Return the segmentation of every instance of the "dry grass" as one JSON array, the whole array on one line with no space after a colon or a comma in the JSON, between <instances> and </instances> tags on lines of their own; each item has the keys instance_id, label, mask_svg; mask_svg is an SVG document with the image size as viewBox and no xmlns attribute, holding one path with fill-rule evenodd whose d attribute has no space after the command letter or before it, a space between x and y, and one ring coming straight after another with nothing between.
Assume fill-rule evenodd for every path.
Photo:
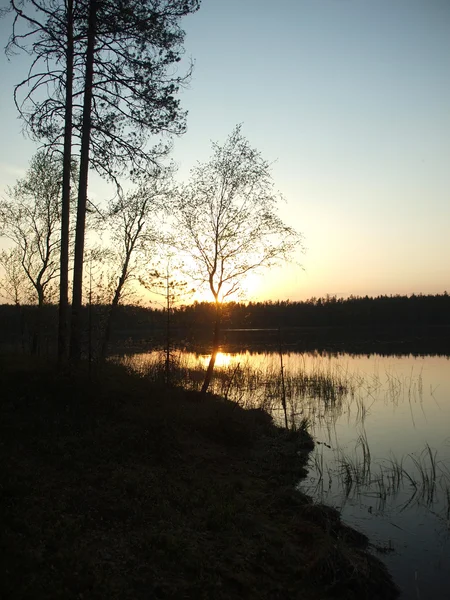
<instances>
[{"instance_id":1,"label":"dry grass","mask_svg":"<svg viewBox=\"0 0 450 600\"><path fill-rule=\"evenodd\" d=\"M289 428L298 428L304 417L312 412L314 407L321 406L325 411L340 406L345 398L353 394L355 385L350 375L342 370L332 369L316 364L309 371L303 366L284 370L282 378L280 365L273 362L259 367L246 359L242 362L216 366L210 388L211 392L234 402L245 408L261 408L276 418L285 399ZM206 366L200 359L196 361L182 353L174 353L171 362L171 380L173 385L194 391L200 390L204 379ZM165 381L165 367L158 351L136 355L114 356L113 360L150 381L155 383Z\"/></svg>"}]
</instances>

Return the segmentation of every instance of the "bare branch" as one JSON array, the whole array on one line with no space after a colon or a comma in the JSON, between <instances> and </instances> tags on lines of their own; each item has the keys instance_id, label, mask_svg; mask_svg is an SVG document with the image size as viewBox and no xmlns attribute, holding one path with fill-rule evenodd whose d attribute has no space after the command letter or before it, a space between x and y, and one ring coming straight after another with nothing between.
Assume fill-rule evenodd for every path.
<instances>
[{"instance_id":1,"label":"bare branch","mask_svg":"<svg viewBox=\"0 0 450 600\"><path fill-rule=\"evenodd\" d=\"M302 249L301 235L283 223L276 213L277 204L282 197L274 191L269 163L263 159L258 151L252 148L241 132L241 127L237 126L223 146L213 143L213 156L209 162L197 165L193 170L190 183L179 191L175 214L179 234L176 246L189 256L196 266L192 278L208 286L215 300L228 298L237 291L248 273L263 268L271 268L283 261L295 259L296 253Z\"/></svg>"}]
</instances>

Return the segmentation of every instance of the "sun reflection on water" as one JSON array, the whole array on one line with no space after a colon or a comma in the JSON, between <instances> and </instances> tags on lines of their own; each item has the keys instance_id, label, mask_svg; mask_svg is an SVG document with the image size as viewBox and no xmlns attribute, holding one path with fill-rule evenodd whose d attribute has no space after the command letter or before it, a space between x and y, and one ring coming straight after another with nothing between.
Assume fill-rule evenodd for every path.
<instances>
[{"instance_id":1,"label":"sun reflection on water","mask_svg":"<svg viewBox=\"0 0 450 600\"><path fill-rule=\"evenodd\" d=\"M231 363L234 356L228 353L224 353L219 351L216 356L215 367L221 368L228 367ZM202 361L206 367L210 361L211 355L207 355L202 357Z\"/></svg>"}]
</instances>

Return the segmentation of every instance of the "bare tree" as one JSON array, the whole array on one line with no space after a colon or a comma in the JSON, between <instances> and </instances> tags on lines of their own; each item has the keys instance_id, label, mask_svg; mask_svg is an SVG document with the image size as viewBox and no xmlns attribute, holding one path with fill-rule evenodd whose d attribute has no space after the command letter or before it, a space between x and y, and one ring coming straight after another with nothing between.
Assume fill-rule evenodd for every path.
<instances>
[{"instance_id":1,"label":"bare tree","mask_svg":"<svg viewBox=\"0 0 450 600\"><path fill-rule=\"evenodd\" d=\"M117 199L109 203L108 211L105 217L105 225L111 233L110 239L111 245L110 255L115 273L115 283L111 302L106 323L102 349L102 357L106 356L114 314L128 286L134 281L136 282L141 274L144 263L154 247L159 236L156 225L156 218L166 204L172 192L172 169L167 169L155 174L153 178L149 178L134 190L127 194L119 193Z\"/></svg>"},{"instance_id":2,"label":"bare tree","mask_svg":"<svg viewBox=\"0 0 450 600\"><path fill-rule=\"evenodd\" d=\"M158 246L159 248L158 254L160 258L156 262L156 264L153 256L153 265L145 276L139 277L139 281L142 286L153 295L158 296L162 298L162 302L156 302L162 307L165 312L166 322L166 335L164 352L165 354L165 379L166 385L170 384L171 361L173 363L172 348L172 315L175 307L181 303L186 301L196 290L190 289L187 282L181 276L184 265L179 261L167 242L162 241Z\"/></svg>"},{"instance_id":3,"label":"bare tree","mask_svg":"<svg viewBox=\"0 0 450 600\"><path fill-rule=\"evenodd\" d=\"M17 182L15 186L7 190L7 198L3 199L0 206L0 235L12 242L14 249L14 258L19 261L32 290L39 309L55 295L55 284L59 274L60 232L60 203L62 184L62 162L41 151L33 157L28 171L25 177ZM39 339L39 327L38 325L32 350L37 351Z\"/></svg>"},{"instance_id":4,"label":"bare tree","mask_svg":"<svg viewBox=\"0 0 450 600\"><path fill-rule=\"evenodd\" d=\"M59 225L60 221L61 165L42 152L38 152L33 158L29 169L25 177L17 182L15 186L7 189L7 197L2 200L0 207L0 235L10 240L19 253L23 271L34 289L37 303L41 307L47 300L49 287L59 274L59 262L58 257L60 241Z\"/></svg>"},{"instance_id":5,"label":"bare tree","mask_svg":"<svg viewBox=\"0 0 450 600\"><path fill-rule=\"evenodd\" d=\"M29 280L22 266L21 256L21 252L19 248L15 246L0 253L0 265L3 270L3 275L0 281L0 296L8 302L13 302L19 315L19 320L20 338L23 352L26 346L25 337L25 325L24 304L30 303L33 295L33 290Z\"/></svg>"},{"instance_id":6,"label":"bare tree","mask_svg":"<svg viewBox=\"0 0 450 600\"><path fill-rule=\"evenodd\" d=\"M0 296L17 306L28 302L31 296L30 282L22 266L20 249L16 246L0 252L0 265L3 270L3 275L0 281Z\"/></svg>"},{"instance_id":7,"label":"bare tree","mask_svg":"<svg viewBox=\"0 0 450 600\"><path fill-rule=\"evenodd\" d=\"M205 394L210 383L219 346L220 338L222 303L239 289L247 274L261 268L271 268L286 260L292 260L301 248L301 235L281 220L276 211L281 197L274 189L270 165L257 150L252 148L241 132L241 126L237 126L222 146L213 142L213 155L209 162L197 165L191 172L190 182L180 190L174 213L177 225L177 238L173 243L192 260L191 277L200 284L209 288L216 308L212 353L202 389Z\"/></svg>"}]
</instances>

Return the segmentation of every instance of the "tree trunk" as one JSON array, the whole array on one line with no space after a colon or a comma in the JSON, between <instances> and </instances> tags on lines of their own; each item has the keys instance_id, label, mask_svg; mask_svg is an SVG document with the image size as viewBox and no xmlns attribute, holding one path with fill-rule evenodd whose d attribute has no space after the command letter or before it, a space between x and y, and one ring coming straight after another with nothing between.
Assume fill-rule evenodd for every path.
<instances>
[{"instance_id":1,"label":"tree trunk","mask_svg":"<svg viewBox=\"0 0 450 600\"><path fill-rule=\"evenodd\" d=\"M63 179L61 213L61 234L59 316L58 325L58 366L66 359L68 343L68 281L69 257L70 198L71 172L72 165L71 160L72 127L73 109L73 65L74 57L73 34L73 0L67 0L67 36L66 59L66 82L64 144L63 165Z\"/></svg>"},{"instance_id":2,"label":"tree trunk","mask_svg":"<svg viewBox=\"0 0 450 600\"><path fill-rule=\"evenodd\" d=\"M167 272L166 287L166 307L167 311L166 328L166 358L165 365L166 385L168 386L170 382L170 307L170 292L169 279L169 275Z\"/></svg>"},{"instance_id":3,"label":"tree trunk","mask_svg":"<svg viewBox=\"0 0 450 600\"><path fill-rule=\"evenodd\" d=\"M130 255L128 255L125 260L122 270L115 292L108 314L102 346L101 355L102 360L105 359L111 334L113 318L120 300L123 287L127 278Z\"/></svg>"},{"instance_id":4,"label":"tree trunk","mask_svg":"<svg viewBox=\"0 0 450 600\"><path fill-rule=\"evenodd\" d=\"M281 398L283 410L284 411L285 427L287 429L289 428L287 415L286 394L285 382L283 353L281 333L281 327L278 328L279 342L280 369L281 383L281 394L282 394Z\"/></svg>"},{"instance_id":5,"label":"tree trunk","mask_svg":"<svg viewBox=\"0 0 450 600\"><path fill-rule=\"evenodd\" d=\"M20 331L21 345L22 353L26 352L25 351L25 320L24 309L22 305L17 305L20 311Z\"/></svg>"},{"instance_id":6,"label":"tree trunk","mask_svg":"<svg viewBox=\"0 0 450 600\"><path fill-rule=\"evenodd\" d=\"M201 394L205 395L210 385L217 356L219 349L220 334L221 322L221 304L216 301L216 313L214 331L213 345L212 352L208 366L203 384L201 390Z\"/></svg>"},{"instance_id":7,"label":"tree trunk","mask_svg":"<svg viewBox=\"0 0 450 600\"><path fill-rule=\"evenodd\" d=\"M38 297L38 305L36 308L36 313L34 321L34 330L32 336L32 342L31 351L32 355L39 355L40 351L42 335L42 317L44 301L44 294L42 289L38 287L37 291Z\"/></svg>"},{"instance_id":8,"label":"tree trunk","mask_svg":"<svg viewBox=\"0 0 450 600\"><path fill-rule=\"evenodd\" d=\"M74 271L72 305L71 335L70 346L70 357L74 362L81 359L81 316L84 248L88 177L91 125L92 95L96 28L97 6L97 0L91 0L89 14L84 95L82 132L78 197L75 246Z\"/></svg>"}]
</instances>

